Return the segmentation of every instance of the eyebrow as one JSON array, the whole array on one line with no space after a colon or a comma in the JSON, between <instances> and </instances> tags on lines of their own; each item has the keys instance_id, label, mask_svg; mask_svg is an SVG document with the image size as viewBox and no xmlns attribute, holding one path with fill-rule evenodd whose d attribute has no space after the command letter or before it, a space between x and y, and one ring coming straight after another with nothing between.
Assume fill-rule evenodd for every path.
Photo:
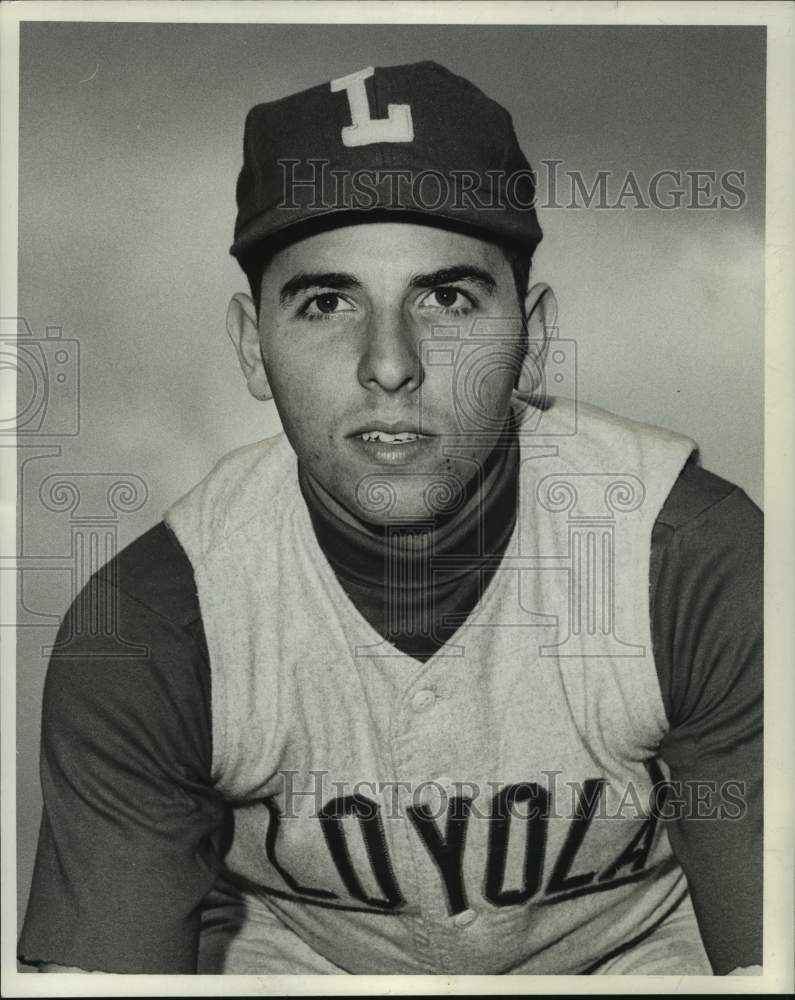
<instances>
[{"instance_id":1,"label":"eyebrow","mask_svg":"<svg viewBox=\"0 0 795 1000\"><path fill-rule=\"evenodd\" d=\"M303 291L320 287L341 290L363 287L361 281L351 274L344 272L300 272L287 280L280 290L279 297L280 305L285 305ZM492 293L496 286L495 279L486 271L474 265L456 265L426 273L414 274L409 281L409 287L427 289L466 280L482 286L487 292Z\"/></svg>"},{"instance_id":2,"label":"eyebrow","mask_svg":"<svg viewBox=\"0 0 795 1000\"><path fill-rule=\"evenodd\" d=\"M302 292L312 288L322 287L340 290L361 287L361 283L354 275L343 272L299 272L288 280L282 287L279 294L280 305L284 305Z\"/></svg>"},{"instance_id":3,"label":"eyebrow","mask_svg":"<svg viewBox=\"0 0 795 1000\"><path fill-rule=\"evenodd\" d=\"M417 288L431 288L460 281L468 280L483 287L489 293L493 292L496 286L495 278L486 271L474 265L458 265L440 269L436 271L423 274L417 274L412 276L409 283L410 287Z\"/></svg>"}]
</instances>

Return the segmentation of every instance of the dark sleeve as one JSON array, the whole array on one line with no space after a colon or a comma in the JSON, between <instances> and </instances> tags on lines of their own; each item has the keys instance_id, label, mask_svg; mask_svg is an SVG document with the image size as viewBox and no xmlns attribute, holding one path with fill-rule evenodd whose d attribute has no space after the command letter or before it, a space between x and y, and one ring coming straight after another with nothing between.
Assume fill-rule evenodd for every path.
<instances>
[{"instance_id":1,"label":"dark sleeve","mask_svg":"<svg viewBox=\"0 0 795 1000\"><path fill-rule=\"evenodd\" d=\"M210 860L222 828L225 807L211 785L210 677L190 562L162 523L135 542L94 578L70 609L59 631L62 649L50 659L44 690L40 768L44 806L32 885L18 951L22 962L51 962L92 971L139 973L195 973L201 901L215 879ZM116 607L112 637L86 612L86 601L96 609Z\"/></svg>"},{"instance_id":2,"label":"dark sleeve","mask_svg":"<svg viewBox=\"0 0 795 1000\"><path fill-rule=\"evenodd\" d=\"M763 599L763 522L761 512L740 489L691 464L684 469L655 526L652 547L652 623L657 667L670 729L659 750L683 799L678 815L667 823L671 844L686 874L705 947L716 974L762 962ZM717 805L721 819L709 811Z\"/></svg>"}]
</instances>

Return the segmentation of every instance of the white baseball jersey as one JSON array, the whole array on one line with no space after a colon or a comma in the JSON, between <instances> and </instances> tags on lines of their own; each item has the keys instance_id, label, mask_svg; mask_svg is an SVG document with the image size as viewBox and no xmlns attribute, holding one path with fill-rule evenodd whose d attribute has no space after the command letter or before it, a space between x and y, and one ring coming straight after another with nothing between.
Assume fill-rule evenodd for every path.
<instances>
[{"instance_id":1,"label":"white baseball jersey","mask_svg":"<svg viewBox=\"0 0 795 1000\"><path fill-rule=\"evenodd\" d=\"M652 784L663 776L655 757L667 723L653 658L648 603L650 540L655 517L695 444L679 435L557 400L533 432L522 433L519 510L514 534L497 571L477 605L452 640L424 663L403 655L378 635L350 602L319 547L298 485L296 457L284 435L232 452L166 516L193 564L212 669L213 782L234 807L234 826L218 891L207 914L200 971L406 973L574 973L586 971L655 927L681 926L684 939L699 940L683 873L648 805ZM669 971L710 972L706 956L696 947L692 967Z\"/></svg>"}]
</instances>

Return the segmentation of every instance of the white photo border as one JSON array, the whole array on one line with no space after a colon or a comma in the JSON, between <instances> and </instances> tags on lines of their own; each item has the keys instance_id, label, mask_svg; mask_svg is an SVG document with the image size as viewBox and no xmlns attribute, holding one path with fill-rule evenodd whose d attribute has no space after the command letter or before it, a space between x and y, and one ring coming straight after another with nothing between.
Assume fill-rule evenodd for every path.
<instances>
[{"instance_id":1,"label":"white photo border","mask_svg":"<svg viewBox=\"0 0 795 1000\"><path fill-rule=\"evenodd\" d=\"M792 114L795 70L795 6L785 2L622 2L461 2L439 5L416 2L365 3L361 2L203 2L199 0L137 0L133 2L12 2L0 6L2 167L0 316L17 315L19 25L26 21L238 23L387 23L642 25L765 25L767 29L767 114L765 348L765 472L766 566L764 975L755 977L415 976L224 976L221 984L218 976L49 975L45 978L19 973L16 965L15 644L13 629L3 628L0 667L2 715L2 996L87 996L341 995L549 994L713 993L717 994L786 993L793 989L793 863L795 730L792 609L795 605L793 579L795 494L793 473L795 353L795 307L793 294L795 213L793 194L795 151ZM12 448L0 449L0 524L7 552L15 546L16 456ZM0 599L5 608L16 608L15 573L0 573ZM13 419L15 400L5 398L0 403Z\"/></svg>"}]
</instances>

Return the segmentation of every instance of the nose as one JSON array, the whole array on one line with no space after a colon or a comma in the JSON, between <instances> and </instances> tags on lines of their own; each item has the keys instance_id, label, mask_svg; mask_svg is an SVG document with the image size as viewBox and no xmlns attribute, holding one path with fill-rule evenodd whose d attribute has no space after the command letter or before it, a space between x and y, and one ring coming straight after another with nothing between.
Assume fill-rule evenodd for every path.
<instances>
[{"instance_id":1,"label":"nose","mask_svg":"<svg viewBox=\"0 0 795 1000\"><path fill-rule=\"evenodd\" d=\"M357 375L360 384L367 389L379 388L390 394L400 391L412 392L419 388L425 378L420 358L417 337L410 324L393 314L372 317L359 360Z\"/></svg>"}]
</instances>

